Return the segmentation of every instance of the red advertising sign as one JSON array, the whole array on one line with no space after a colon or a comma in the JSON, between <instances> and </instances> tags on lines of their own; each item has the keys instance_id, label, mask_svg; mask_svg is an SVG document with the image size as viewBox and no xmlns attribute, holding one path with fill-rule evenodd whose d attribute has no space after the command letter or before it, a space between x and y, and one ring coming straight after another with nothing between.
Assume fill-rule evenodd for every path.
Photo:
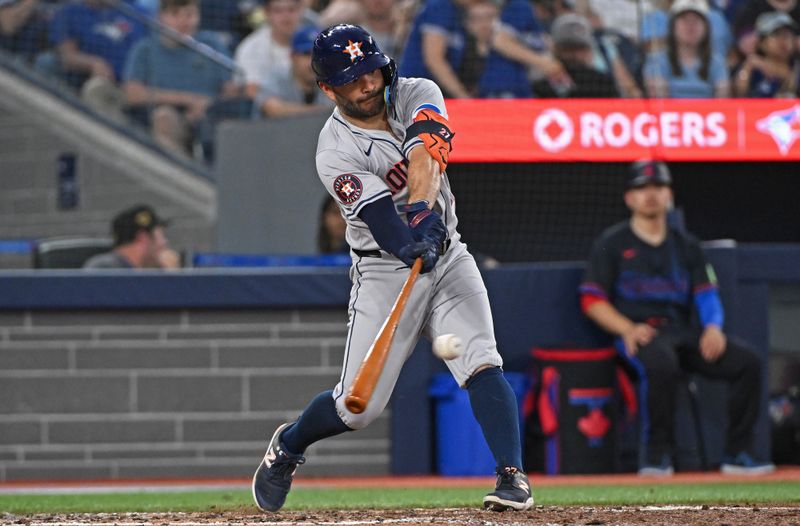
<instances>
[{"instance_id":1,"label":"red advertising sign","mask_svg":"<svg viewBox=\"0 0 800 526\"><path fill-rule=\"evenodd\" d=\"M655 158L673 161L767 161L800 160L800 102L792 99L693 99L601 99L563 100L543 99L501 100L448 100L447 105L451 127L456 134L451 162L630 161L646 158Z\"/></svg>"}]
</instances>

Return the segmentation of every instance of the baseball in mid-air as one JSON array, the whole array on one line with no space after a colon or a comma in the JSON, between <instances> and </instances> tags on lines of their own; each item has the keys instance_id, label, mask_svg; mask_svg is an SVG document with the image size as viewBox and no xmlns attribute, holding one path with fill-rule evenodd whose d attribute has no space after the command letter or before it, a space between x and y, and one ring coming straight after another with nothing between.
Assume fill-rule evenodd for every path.
<instances>
[{"instance_id":1,"label":"baseball in mid-air","mask_svg":"<svg viewBox=\"0 0 800 526\"><path fill-rule=\"evenodd\" d=\"M439 336L434 339L432 347L434 354L441 359L446 360L451 360L460 356L463 352L463 348L461 340L459 337L453 334L445 334Z\"/></svg>"}]
</instances>

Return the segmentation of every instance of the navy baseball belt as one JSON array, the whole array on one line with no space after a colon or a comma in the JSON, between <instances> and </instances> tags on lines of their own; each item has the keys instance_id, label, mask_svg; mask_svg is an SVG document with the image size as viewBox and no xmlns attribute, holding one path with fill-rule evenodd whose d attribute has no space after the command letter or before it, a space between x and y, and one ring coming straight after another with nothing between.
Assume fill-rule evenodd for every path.
<instances>
[{"instance_id":1,"label":"navy baseball belt","mask_svg":"<svg viewBox=\"0 0 800 526\"><path fill-rule=\"evenodd\" d=\"M381 258L383 253L379 250L362 250L353 248L352 250L356 255L360 257L377 258ZM439 255L444 255L449 248L451 241L448 237L440 246L439 249Z\"/></svg>"}]
</instances>

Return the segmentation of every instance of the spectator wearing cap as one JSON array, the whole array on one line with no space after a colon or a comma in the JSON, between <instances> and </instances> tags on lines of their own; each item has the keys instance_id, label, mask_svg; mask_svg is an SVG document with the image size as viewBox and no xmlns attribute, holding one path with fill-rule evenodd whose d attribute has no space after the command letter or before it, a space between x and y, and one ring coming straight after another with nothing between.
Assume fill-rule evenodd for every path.
<instances>
[{"instance_id":1,"label":"spectator wearing cap","mask_svg":"<svg viewBox=\"0 0 800 526\"><path fill-rule=\"evenodd\" d=\"M175 252L169 247L164 228L168 223L158 216L152 207L145 205L137 205L121 212L113 219L111 227L114 244L112 251L94 256L85 263L83 268L90 269L123 269L152 268L169 268L175 265L174 259Z\"/></svg>"},{"instance_id":2,"label":"spectator wearing cap","mask_svg":"<svg viewBox=\"0 0 800 526\"><path fill-rule=\"evenodd\" d=\"M264 0L263 5L263 12L268 22L248 35L237 47L234 55L235 61L243 73L243 78L238 80L244 85L244 93L254 101L267 80L271 78L281 78L285 80L291 78L291 45L294 34L300 28L304 12L304 0Z\"/></svg>"},{"instance_id":3,"label":"spectator wearing cap","mask_svg":"<svg viewBox=\"0 0 800 526\"><path fill-rule=\"evenodd\" d=\"M733 33L738 51L742 57L746 57L755 52L759 39L756 25L756 21L761 14L766 12L777 11L785 13L800 27L800 2L796 0L746 0L737 12L733 24Z\"/></svg>"},{"instance_id":4,"label":"spectator wearing cap","mask_svg":"<svg viewBox=\"0 0 800 526\"><path fill-rule=\"evenodd\" d=\"M637 377L641 415L639 474L643 476L668 476L674 473L676 394L683 370L728 383L728 419L721 470L723 474L758 475L774 471L774 465L754 457L754 429L761 404L762 363L747 343L726 336L723 331L725 319L714 272L695 237L669 224L667 217L673 201L670 172L664 163L647 160L633 163L626 184L623 200L631 213L630 218L606 229L596 240L580 287L581 307L587 316L615 338L615 346L622 363Z\"/></svg>"},{"instance_id":5,"label":"spectator wearing cap","mask_svg":"<svg viewBox=\"0 0 800 526\"><path fill-rule=\"evenodd\" d=\"M705 0L676 0L670 8L670 19L666 48L648 54L644 68L645 86L649 96L656 98L701 98L728 97L730 93L730 85L728 72L724 57L714 52L711 45L708 17L708 6Z\"/></svg>"},{"instance_id":6,"label":"spectator wearing cap","mask_svg":"<svg viewBox=\"0 0 800 526\"><path fill-rule=\"evenodd\" d=\"M601 18L594 13L585 2L577 2L573 0L543 0L534 3L535 12L543 27L547 28L548 49L553 42L549 35L554 21L567 14L581 17L589 22L593 36L594 67L604 73L610 74L613 78L620 96L630 98L637 98L642 96L642 91L639 80L643 56L637 42L629 37L621 29L604 26Z\"/></svg>"},{"instance_id":7,"label":"spectator wearing cap","mask_svg":"<svg viewBox=\"0 0 800 526\"><path fill-rule=\"evenodd\" d=\"M307 26L300 29L293 35L291 47L291 74L290 78L278 77L271 77L266 79L256 99L256 105L261 116L276 117L313 113L331 110L334 105L317 86L315 74L311 66L311 54L318 31L314 26Z\"/></svg>"},{"instance_id":8,"label":"spectator wearing cap","mask_svg":"<svg viewBox=\"0 0 800 526\"><path fill-rule=\"evenodd\" d=\"M534 82L534 91L537 97L546 98L560 97L571 98L615 98L620 96L607 64L598 68L597 59L602 60L602 56L595 53L597 46L590 22L583 16L573 13L567 13L556 18L551 25L551 34L555 56L565 67L572 81L566 84L557 84L544 79Z\"/></svg>"},{"instance_id":9,"label":"spectator wearing cap","mask_svg":"<svg viewBox=\"0 0 800 526\"><path fill-rule=\"evenodd\" d=\"M648 12L642 17L639 40L647 52L652 52L664 48L669 30L669 21L670 17L669 10L676 0L666 0L664 8L658 8ZM733 41L730 25L723 12L713 3L709 6L707 15L710 28L711 44L713 52L723 57L727 57Z\"/></svg>"},{"instance_id":10,"label":"spectator wearing cap","mask_svg":"<svg viewBox=\"0 0 800 526\"><path fill-rule=\"evenodd\" d=\"M757 98L794 97L799 96L798 86L800 82L800 64L796 42L798 27L788 14L778 11L761 13L756 21L756 29L758 36L758 44L755 52L747 56L734 75L733 85L736 96Z\"/></svg>"}]
</instances>

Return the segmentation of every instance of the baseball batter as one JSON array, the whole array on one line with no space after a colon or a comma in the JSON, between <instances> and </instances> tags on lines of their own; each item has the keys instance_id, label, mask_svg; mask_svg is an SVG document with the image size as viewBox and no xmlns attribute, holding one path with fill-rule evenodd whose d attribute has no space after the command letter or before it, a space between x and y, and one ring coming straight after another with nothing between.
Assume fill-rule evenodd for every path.
<instances>
[{"instance_id":1,"label":"baseball batter","mask_svg":"<svg viewBox=\"0 0 800 526\"><path fill-rule=\"evenodd\" d=\"M516 397L501 372L502 360L497 351L487 293L475 262L458 236L455 203L445 172L455 130L450 129L441 90L427 79L397 78L395 62L381 52L371 36L360 27L342 24L327 29L317 36L311 58L320 88L337 106L320 133L316 158L320 180L339 205L347 223L347 239L353 260L350 273L353 284L349 304L349 328L341 377L334 389L316 395L296 422L283 424L275 431L253 479L253 497L261 510L276 511L282 507L298 465L304 463L304 450L317 440L365 427L380 414L388 402L402 367L412 352L421 334L431 339L443 334L455 334L464 342L464 354L445 363L459 384L468 391L472 408L497 463L497 485L484 499L484 507L498 511L528 509L534 504L527 477L522 469ZM356 415L343 404L355 375L417 258L423 259L422 272L412 290L384 369L365 411Z\"/></svg>"}]
</instances>

